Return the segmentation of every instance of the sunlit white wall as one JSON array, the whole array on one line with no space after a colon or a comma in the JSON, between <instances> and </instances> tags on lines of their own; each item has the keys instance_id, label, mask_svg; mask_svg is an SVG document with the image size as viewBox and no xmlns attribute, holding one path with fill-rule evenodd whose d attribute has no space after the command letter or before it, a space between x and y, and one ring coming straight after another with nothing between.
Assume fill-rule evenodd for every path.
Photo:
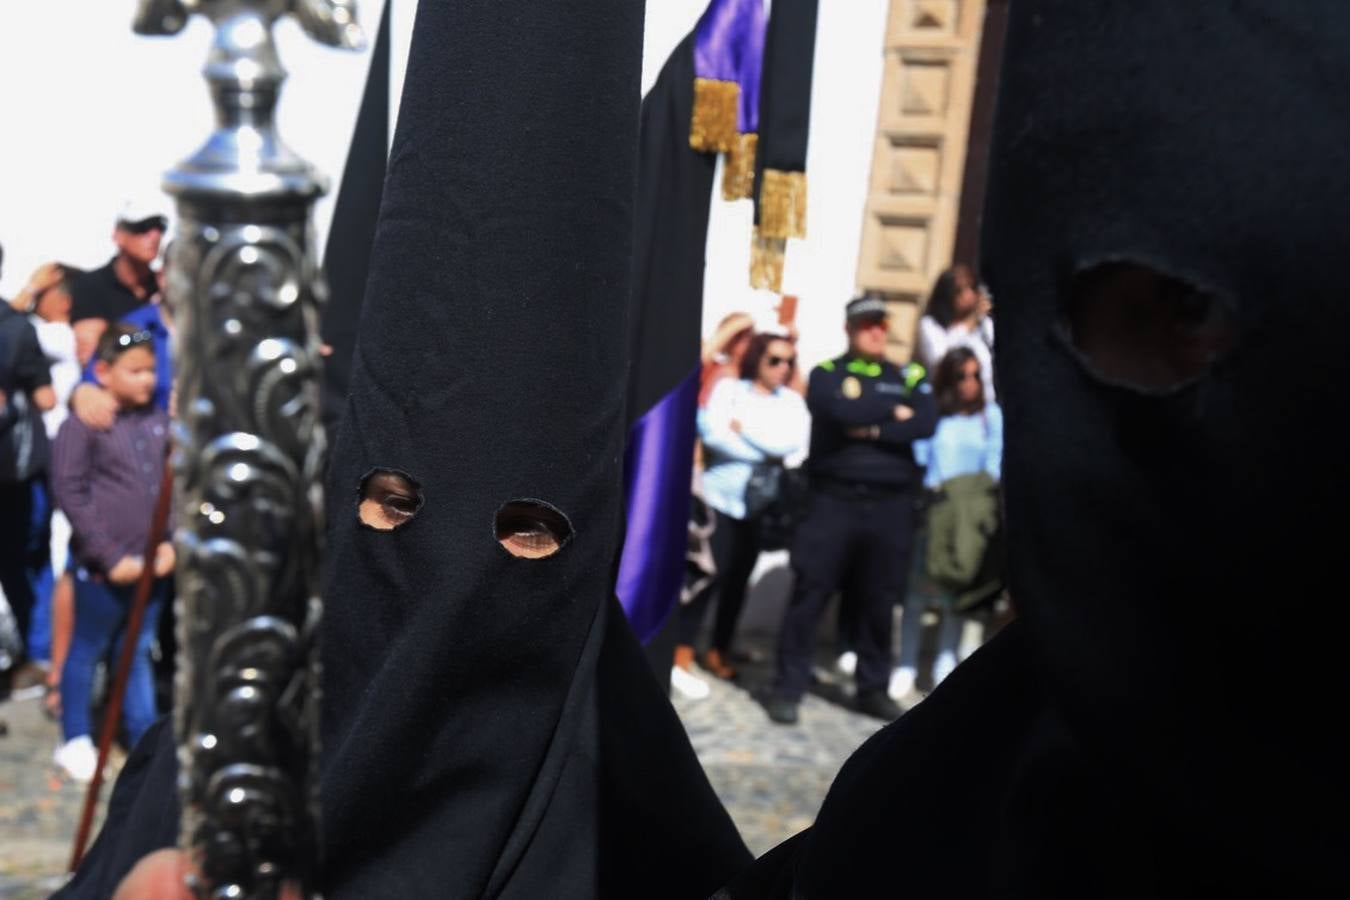
<instances>
[{"instance_id":1,"label":"sunlit white wall","mask_svg":"<svg viewBox=\"0 0 1350 900\"><path fill-rule=\"evenodd\" d=\"M157 189L160 174L199 146L212 124L211 107L201 75L212 30L206 21L195 18L183 33L173 38L143 38L132 33L133 0L2 0L0 10L0 242L6 250L0 295L11 296L39 263L56 259L84 267L98 267L112 255L111 230L121 196ZM335 50L315 44L288 20L276 28L280 55L291 75L284 87L277 120L282 138L337 185L344 164L370 54ZM321 235L325 234L332 210L332 195L320 202L314 215ZM373 32L380 10L379 0L361 5L360 20Z\"/></svg>"}]
</instances>

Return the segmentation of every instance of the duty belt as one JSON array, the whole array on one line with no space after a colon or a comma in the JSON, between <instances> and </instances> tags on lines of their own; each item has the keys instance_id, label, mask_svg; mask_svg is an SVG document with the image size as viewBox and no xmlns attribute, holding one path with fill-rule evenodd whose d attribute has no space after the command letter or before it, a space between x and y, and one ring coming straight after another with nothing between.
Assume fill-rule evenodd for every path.
<instances>
[{"instance_id":1,"label":"duty belt","mask_svg":"<svg viewBox=\"0 0 1350 900\"><path fill-rule=\"evenodd\" d=\"M887 499L897 497L909 491L912 486L908 483L894 484L852 481L825 476L814 476L810 482L813 489L837 498L849 500L864 500Z\"/></svg>"}]
</instances>

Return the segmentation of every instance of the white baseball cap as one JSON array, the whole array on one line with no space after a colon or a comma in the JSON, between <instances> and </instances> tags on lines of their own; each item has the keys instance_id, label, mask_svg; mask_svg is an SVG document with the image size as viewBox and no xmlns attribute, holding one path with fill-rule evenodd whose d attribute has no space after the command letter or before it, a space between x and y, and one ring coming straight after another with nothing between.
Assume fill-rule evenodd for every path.
<instances>
[{"instance_id":1,"label":"white baseball cap","mask_svg":"<svg viewBox=\"0 0 1350 900\"><path fill-rule=\"evenodd\" d=\"M157 191L153 193L149 191L124 198L119 205L115 219L114 226L135 225L159 218L167 230L169 212L169 204L164 194Z\"/></svg>"}]
</instances>

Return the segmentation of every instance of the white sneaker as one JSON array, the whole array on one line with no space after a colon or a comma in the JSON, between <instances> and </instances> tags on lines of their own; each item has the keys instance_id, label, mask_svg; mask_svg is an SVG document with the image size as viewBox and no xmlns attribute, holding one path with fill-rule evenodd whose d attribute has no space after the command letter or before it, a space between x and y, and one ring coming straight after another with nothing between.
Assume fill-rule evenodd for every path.
<instances>
[{"instance_id":1,"label":"white sneaker","mask_svg":"<svg viewBox=\"0 0 1350 900\"><path fill-rule=\"evenodd\" d=\"M67 773L72 780L82 783L86 783L92 780L97 767L97 749L88 735L83 735L72 739L59 746L53 754L53 761Z\"/></svg>"},{"instance_id":2,"label":"white sneaker","mask_svg":"<svg viewBox=\"0 0 1350 900\"><path fill-rule=\"evenodd\" d=\"M678 666L673 666L671 670L671 687L686 698L696 700L703 699L709 696L710 688L707 682Z\"/></svg>"},{"instance_id":3,"label":"white sneaker","mask_svg":"<svg viewBox=\"0 0 1350 900\"><path fill-rule=\"evenodd\" d=\"M915 686L917 671L914 667L902 666L894 669L891 674L887 692L890 698L898 702L911 693Z\"/></svg>"},{"instance_id":4,"label":"white sneaker","mask_svg":"<svg viewBox=\"0 0 1350 900\"><path fill-rule=\"evenodd\" d=\"M836 669L841 673L850 677L855 674L857 666L857 654L853 651L846 651L839 656L836 662Z\"/></svg>"}]
</instances>

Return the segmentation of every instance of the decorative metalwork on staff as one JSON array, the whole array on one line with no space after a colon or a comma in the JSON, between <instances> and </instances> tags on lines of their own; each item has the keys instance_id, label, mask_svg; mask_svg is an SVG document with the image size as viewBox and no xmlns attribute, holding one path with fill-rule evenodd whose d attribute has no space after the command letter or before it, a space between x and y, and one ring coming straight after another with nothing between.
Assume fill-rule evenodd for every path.
<instances>
[{"instance_id":1,"label":"decorative metalwork on staff","mask_svg":"<svg viewBox=\"0 0 1350 900\"><path fill-rule=\"evenodd\" d=\"M311 205L327 189L321 178L279 140L272 120L284 73L270 33L277 18L292 14L310 36L328 45L355 48L364 43L351 0L140 0L134 29L141 34L168 35L182 30L191 14L204 15L217 28L205 70L218 124L204 146L165 176L164 187L177 201L179 227L169 256L166 300L177 323L176 366L177 614L180 664L176 679L176 729L183 811L180 843L192 851L199 873L193 886L201 897L275 898L289 881L311 896L318 854L319 573L323 531L322 483L325 441L320 420L317 309L323 292L312 247Z\"/></svg>"}]
</instances>

